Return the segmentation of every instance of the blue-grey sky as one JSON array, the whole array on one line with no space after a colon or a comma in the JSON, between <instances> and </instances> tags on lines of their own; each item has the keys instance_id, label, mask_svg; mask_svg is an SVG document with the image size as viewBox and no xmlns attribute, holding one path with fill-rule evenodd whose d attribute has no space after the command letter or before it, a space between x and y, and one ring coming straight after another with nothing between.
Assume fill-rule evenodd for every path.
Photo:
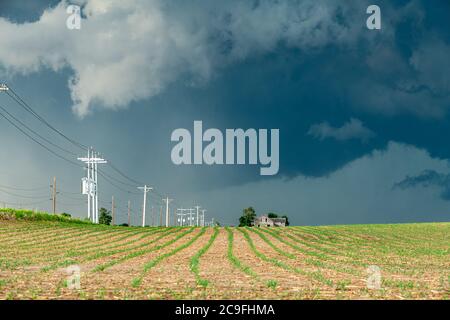
<instances>
[{"instance_id":1,"label":"blue-grey sky","mask_svg":"<svg viewBox=\"0 0 450 320\"><path fill-rule=\"evenodd\" d=\"M176 199L176 206L202 205L210 216L226 224L235 224L244 207L254 206L259 214L272 211L288 215L294 224L327 224L449 221L449 168L450 149L446 138L450 132L450 4L447 0L423 1L277 1L269 0L212 2L204 0L190 1L72 1L84 5L80 31L66 28L68 2L50 1L0 1L0 80L9 84L41 115L73 139L94 147L130 177L156 187L159 193ZM48 210L50 177L57 176L60 189L59 209L81 217L87 212L79 191L83 170L54 157L0 117L0 202L25 205ZM169 135L177 128L192 128L194 120L202 120L204 128L280 128L280 170L277 176L259 176L259 166L174 166L170 157L172 146ZM112 195L116 197L120 222L126 222L126 200L132 200L134 222L138 222L142 198L133 187L117 182L120 189L101 179L100 194L102 205L108 207ZM0 105L42 134L66 147L72 148L43 127L5 95L0 95ZM382 30L368 30L366 8L375 3L381 8ZM117 179L132 184L107 166L103 170ZM159 211L160 199L154 193L149 204ZM4 187L37 189L24 192Z\"/></svg>"}]
</instances>

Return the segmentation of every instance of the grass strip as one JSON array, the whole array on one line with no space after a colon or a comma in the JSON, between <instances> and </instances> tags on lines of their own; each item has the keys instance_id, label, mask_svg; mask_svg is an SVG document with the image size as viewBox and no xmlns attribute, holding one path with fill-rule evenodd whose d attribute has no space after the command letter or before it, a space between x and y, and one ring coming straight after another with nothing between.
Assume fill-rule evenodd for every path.
<instances>
[{"instance_id":1,"label":"grass strip","mask_svg":"<svg viewBox=\"0 0 450 320\"><path fill-rule=\"evenodd\" d=\"M211 236L208 242L191 258L190 263L190 268L191 272L193 272L195 276L197 284L204 287L208 286L209 282L205 279L200 277L199 270L199 263L200 259L209 249L217 237L219 232L219 228L215 227L214 232Z\"/></svg>"},{"instance_id":2,"label":"grass strip","mask_svg":"<svg viewBox=\"0 0 450 320\"><path fill-rule=\"evenodd\" d=\"M162 254L157 257L144 265L144 267L143 271L140 276L133 279L132 282L132 286L134 287L138 287L141 285L143 278L148 271L159 263L165 259L169 257L190 246L191 245L206 232L206 228L204 227L203 227L200 232L191 239L183 244L177 247L171 251L167 253ZM191 229L190 232L191 232L195 229Z\"/></svg>"},{"instance_id":3,"label":"grass strip","mask_svg":"<svg viewBox=\"0 0 450 320\"><path fill-rule=\"evenodd\" d=\"M233 248L234 236L233 231L229 229L231 228L225 227L226 232L227 230L228 236L228 244L227 255L228 259L232 264L234 266L238 269L247 274L257 279L259 279L259 275L255 272L249 267L243 264L233 253Z\"/></svg>"},{"instance_id":4,"label":"grass strip","mask_svg":"<svg viewBox=\"0 0 450 320\"><path fill-rule=\"evenodd\" d=\"M149 253L153 251L159 250L172 244L188 234L194 231L194 228L190 228L190 229L180 234L173 239L164 243L160 245L155 246L151 248L137 251L120 258L98 266L93 269L93 272L103 271L108 268L119 263L121 263L127 260ZM151 243L155 242L160 239L166 236L171 233L166 233L153 240Z\"/></svg>"},{"instance_id":5,"label":"grass strip","mask_svg":"<svg viewBox=\"0 0 450 320\"><path fill-rule=\"evenodd\" d=\"M293 254L288 253L279 248L275 245L262 233L260 231L253 228L246 227L246 230L250 231L257 234L261 239L265 242L273 249L278 253L282 255L291 259L296 259L296 256Z\"/></svg>"},{"instance_id":6,"label":"grass strip","mask_svg":"<svg viewBox=\"0 0 450 320\"><path fill-rule=\"evenodd\" d=\"M307 272L302 270L298 268L292 267L274 258L271 258L260 252L255 246L253 241L245 229L238 228L237 230L241 232L248 243L251 249L256 256L262 260L270 263L280 268L293 272L307 276L309 276L316 280L329 286L333 286L333 281L324 277L320 271L311 272Z\"/></svg>"}]
</instances>

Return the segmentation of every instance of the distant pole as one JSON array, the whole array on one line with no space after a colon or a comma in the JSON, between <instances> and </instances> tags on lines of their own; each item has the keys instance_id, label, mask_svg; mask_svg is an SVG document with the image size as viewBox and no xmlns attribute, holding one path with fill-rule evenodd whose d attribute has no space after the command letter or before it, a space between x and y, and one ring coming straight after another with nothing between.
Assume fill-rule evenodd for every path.
<instances>
[{"instance_id":1,"label":"distant pole","mask_svg":"<svg viewBox=\"0 0 450 320\"><path fill-rule=\"evenodd\" d=\"M204 209L202 210L200 211L202 211L201 220L201 226L205 226L205 212L208 210Z\"/></svg>"},{"instance_id":2,"label":"distant pole","mask_svg":"<svg viewBox=\"0 0 450 320\"><path fill-rule=\"evenodd\" d=\"M112 212L111 210L112 214L112 225L115 225L115 209L114 196L112 196Z\"/></svg>"},{"instance_id":3,"label":"distant pole","mask_svg":"<svg viewBox=\"0 0 450 320\"><path fill-rule=\"evenodd\" d=\"M94 209L95 219L95 223L99 223L98 208L98 184L97 186L98 180L98 162L96 161L94 161L94 186L95 190L94 197ZM94 155L95 155L94 159L97 159L98 157L97 152L95 152Z\"/></svg>"},{"instance_id":4,"label":"distant pole","mask_svg":"<svg viewBox=\"0 0 450 320\"><path fill-rule=\"evenodd\" d=\"M192 226L193 224L193 211L194 209L192 208L187 209L189 210L189 226Z\"/></svg>"},{"instance_id":5,"label":"distant pole","mask_svg":"<svg viewBox=\"0 0 450 320\"><path fill-rule=\"evenodd\" d=\"M196 226L199 226L199 210L200 206L196 205L198 206L195 206L196 210Z\"/></svg>"},{"instance_id":6,"label":"distant pole","mask_svg":"<svg viewBox=\"0 0 450 320\"><path fill-rule=\"evenodd\" d=\"M169 227L169 202L173 200L174 199L170 199L167 197L164 199L163 200L166 204L166 221L165 226L168 227Z\"/></svg>"},{"instance_id":7,"label":"distant pole","mask_svg":"<svg viewBox=\"0 0 450 320\"><path fill-rule=\"evenodd\" d=\"M184 226L185 219L186 213L183 212L188 211L188 209L182 208L178 208L177 211L177 221L179 224L179 226ZM178 212L179 210L179 214Z\"/></svg>"},{"instance_id":8,"label":"distant pole","mask_svg":"<svg viewBox=\"0 0 450 320\"><path fill-rule=\"evenodd\" d=\"M154 188L149 187L146 185L143 187L139 187L137 188L144 191L144 201L143 205L142 220L142 227L145 227L146 217L146 210L147 192L148 192Z\"/></svg>"},{"instance_id":9,"label":"distant pole","mask_svg":"<svg viewBox=\"0 0 450 320\"><path fill-rule=\"evenodd\" d=\"M128 226L131 226L131 203L132 202L128 201Z\"/></svg>"},{"instance_id":10,"label":"distant pole","mask_svg":"<svg viewBox=\"0 0 450 320\"><path fill-rule=\"evenodd\" d=\"M86 161L87 165L87 173L88 195L88 219L94 222L95 222L92 215L93 207L91 207L92 196L91 185L91 177L92 179L91 172L91 148L88 148L88 156Z\"/></svg>"},{"instance_id":11,"label":"distant pole","mask_svg":"<svg viewBox=\"0 0 450 320\"><path fill-rule=\"evenodd\" d=\"M52 194L52 200L53 214L56 214L56 177L53 177Z\"/></svg>"}]
</instances>

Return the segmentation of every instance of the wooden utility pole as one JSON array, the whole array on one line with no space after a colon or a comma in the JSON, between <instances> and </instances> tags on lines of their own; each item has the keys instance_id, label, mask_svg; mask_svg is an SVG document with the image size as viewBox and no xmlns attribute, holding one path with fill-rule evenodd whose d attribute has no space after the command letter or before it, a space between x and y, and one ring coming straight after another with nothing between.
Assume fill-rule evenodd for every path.
<instances>
[{"instance_id":1,"label":"wooden utility pole","mask_svg":"<svg viewBox=\"0 0 450 320\"><path fill-rule=\"evenodd\" d=\"M130 220L131 216L131 203L132 202L128 201L128 226L132 225L131 224L131 218Z\"/></svg>"},{"instance_id":2,"label":"wooden utility pole","mask_svg":"<svg viewBox=\"0 0 450 320\"><path fill-rule=\"evenodd\" d=\"M112 196L112 225L115 225L115 209L114 196Z\"/></svg>"},{"instance_id":3,"label":"wooden utility pole","mask_svg":"<svg viewBox=\"0 0 450 320\"><path fill-rule=\"evenodd\" d=\"M56 214L56 177L53 177L52 192L52 200L53 214Z\"/></svg>"}]
</instances>

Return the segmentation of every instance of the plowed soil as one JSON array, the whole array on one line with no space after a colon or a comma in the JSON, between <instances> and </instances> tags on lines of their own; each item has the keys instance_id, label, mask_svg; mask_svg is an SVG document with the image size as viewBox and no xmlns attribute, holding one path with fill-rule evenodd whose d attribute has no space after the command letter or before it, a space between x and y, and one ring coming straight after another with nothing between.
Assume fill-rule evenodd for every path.
<instances>
[{"instance_id":1,"label":"plowed soil","mask_svg":"<svg viewBox=\"0 0 450 320\"><path fill-rule=\"evenodd\" d=\"M26 221L9 220L0 222L0 299L448 299L450 292L450 223L313 227L259 228L194 228L186 227L158 228L118 227L91 225L79 225L66 222Z\"/></svg>"}]
</instances>

